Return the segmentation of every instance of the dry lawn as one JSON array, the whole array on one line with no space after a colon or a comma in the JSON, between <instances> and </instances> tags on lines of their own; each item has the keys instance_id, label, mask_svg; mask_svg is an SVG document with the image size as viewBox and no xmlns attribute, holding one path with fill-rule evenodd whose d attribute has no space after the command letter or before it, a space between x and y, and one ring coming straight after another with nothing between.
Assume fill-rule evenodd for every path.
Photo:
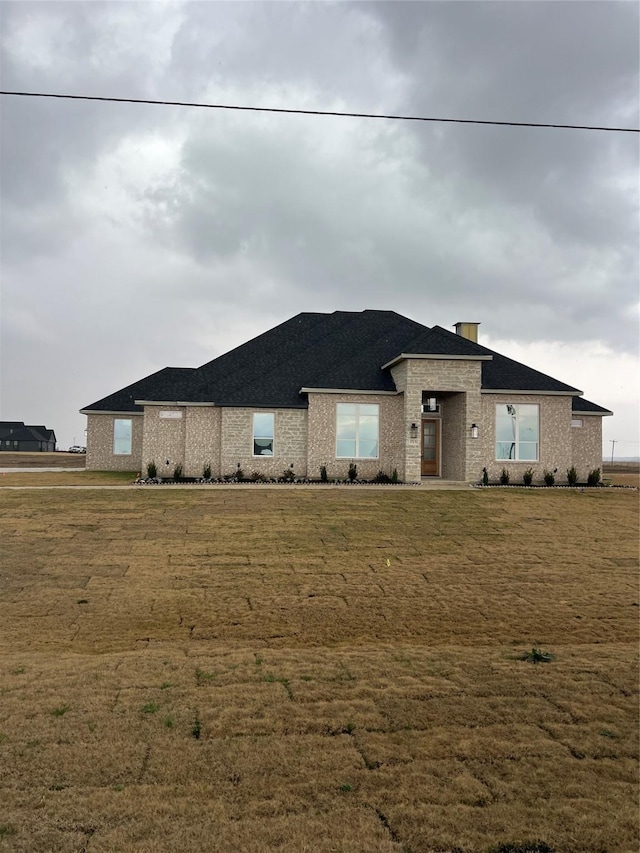
<instances>
[{"instance_id":1,"label":"dry lawn","mask_svg":"<svg viewBox=\"0 0 640 853\"><path fill-rule=\"evenodd\" d=\"M538 847L509 848L564 853L636 853L638 846L638 680L637 491L482 491L436 492L401 490L174 490L150 488L135 490L0 490L0 850L23 851L285 853L475 853L503 845L538 841ZM520 658L532 646L555 654L551 662L534 664Z\"/></svg>"}]
</instances>

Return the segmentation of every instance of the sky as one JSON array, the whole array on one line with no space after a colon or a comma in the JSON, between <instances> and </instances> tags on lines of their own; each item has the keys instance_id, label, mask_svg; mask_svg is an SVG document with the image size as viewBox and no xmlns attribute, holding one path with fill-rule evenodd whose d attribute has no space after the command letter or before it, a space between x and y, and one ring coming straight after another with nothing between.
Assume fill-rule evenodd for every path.
<instances>
[{"instance_id":1,"label":"sky","mask_svg":"<svg viewBox=\"0 0 640 853\"><path fill-rule=\"evenodd\" d=\"M639 155L638 134L291 115L1 96L0 101L0 418L53 427L60 448L85 443L83 407L165 366L197 367L302 311L392 309L427 326L480 321L480 343L581 389L587 398L616 412L603 421L604 456L638 456L639 300ZM321 2L293 3L55 2L0 2L1 77L4 90L502 121L639 127L639 7L635 2Z\"/></svg>"}]
</instances>

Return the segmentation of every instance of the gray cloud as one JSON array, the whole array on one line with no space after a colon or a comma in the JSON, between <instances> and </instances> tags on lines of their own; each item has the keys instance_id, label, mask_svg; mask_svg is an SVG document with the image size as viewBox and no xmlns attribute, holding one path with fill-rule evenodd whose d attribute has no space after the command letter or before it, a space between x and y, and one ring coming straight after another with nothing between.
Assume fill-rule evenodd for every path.
<instances>
[{"instance_id":1,"label":"gray cloud","mask_svg":"<svg viewBox=\"0 0 640 853\"><path fill-rule=\"evenodd\" d=\"M66 423L69 412L162 365L195 365L301 310L390 308L429 324L475 318L494 339L602 341L617 352L636 347L638 152L636 138L583 132L382 122L4 98L1 107L3 334L2 417L19 417L41 379L28 365L52 360L68 379L39 396ZM3 3L3 88L218 102L573 123L638 124L638 9L622 3L167 3L51 3Z\"/></svg>"}]
</instances>

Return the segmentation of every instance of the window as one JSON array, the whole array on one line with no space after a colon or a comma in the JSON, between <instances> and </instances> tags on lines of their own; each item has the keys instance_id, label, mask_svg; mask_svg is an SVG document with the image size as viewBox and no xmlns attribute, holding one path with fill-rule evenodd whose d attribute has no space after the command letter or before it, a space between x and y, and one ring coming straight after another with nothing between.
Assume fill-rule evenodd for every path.
<instances>
[{"instance_id":1,"label":"window","mask_svg":"<svg viewBox=\"0 0 640 853\"><path fill-rule=\"evenodd\" d=\"M539 421L539 409L538 405L515 404L497 404L496 409L496 460L538 461Z\"/></svg>"},{"instance_id":2,"label":"window","mask_svg":"<svg viewBox=\"0 0 640 853\"><path fill-rule=\"evenodd\" d=\"M379 436L379 404L355 404L337 403L336 458L378 458Z\"/></svg>"},{"instance_id":3,"label":"window","mask_svg":"<svg viewBox=\"0 0 640 853\"><path fill-rule=\"evenodd\" d=\"M583 420L580 418L573 418L571 421L571 427L577 428L581 428L583 425Z\"/></svg>"},{"instance_id":4,"label":"window","mask_svg":"<svg viewBox=\"0 0 640 853\"><path fill-rule=\"evenodd\" d=\"M253 456L274 456L274 419L275 417L273 413L254 413L253 418Z\"/></svg>"},{"instance_id":5,"label":"window","mask_svg":"<svg viewBox=\"0 0 640 853\"><path fill-rule=\"evenodd\" d=\"M114 438L113 451L114 455L130 455L132 451L132 419L114 419Z\"/></svg>"}]
</instances>

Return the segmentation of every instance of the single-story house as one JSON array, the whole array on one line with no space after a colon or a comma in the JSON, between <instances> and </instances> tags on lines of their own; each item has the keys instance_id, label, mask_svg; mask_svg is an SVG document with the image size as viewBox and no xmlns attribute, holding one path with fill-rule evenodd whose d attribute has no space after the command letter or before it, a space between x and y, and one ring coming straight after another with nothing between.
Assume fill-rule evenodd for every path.
<instances>
[{"instance_id":1,"label":"single-story house","mask_svg":"<svg viewBox=\"0 0 640 853\"><path fill-rule=\"evenodd\" d=\"M53 452L56 448L56 437L54 431L43 426L27 426L23 422L7 421L0 421L0 451L23 452Z\"/></svg>"},{"instance_id":2,"label":"single-story house","mask_svg":"<svg viewBox=\"0 0 640 853\"><path fill-rule=\"evenodd\" d=\"M582 398L582 391L480 345L477 341L478 323L456 323L455 333L438 326L430 328L391 311L367 310L360 312L302 313L198 368L165 368L80 410L88 416L86 469L144 471L153 460L160 476L171 476L179 463L185 476L199 477L208 464L214 477L232 474L239 466L247 477L256 472L275 477L292 468L297 476L317 478L323 465L329 478L344 478L351 463L357 464L359 477L372 478L380 471L412 483L426 477L478 482L485 467L493 480L506 467L515 483L529 467L541 481L544 469L557 470L557 481L565 480L568 467L575 466L581 479L602 463L601 419L613 412Z\"/></svg>"}]
</instances>

